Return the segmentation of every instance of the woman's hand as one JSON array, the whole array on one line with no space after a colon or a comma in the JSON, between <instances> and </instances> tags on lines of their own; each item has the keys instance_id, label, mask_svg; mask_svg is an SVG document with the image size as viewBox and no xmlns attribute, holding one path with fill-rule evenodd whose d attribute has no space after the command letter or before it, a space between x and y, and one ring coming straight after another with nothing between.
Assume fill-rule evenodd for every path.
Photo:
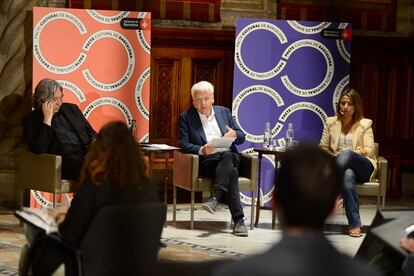
<instances>
[{"instance_id":1,"label":"woman's hand","mask_svg":"<svg viewBox=\"0 0 414 276\"><path fill-rule=\"evenodd\" d=\"M68 210L68 208L66 207L60 206L62 207L51 208L53 209L48 209L47 212L49 215L53 217L58 225L62 222L64 221L66 214Z\"/></svg>"}]
</instances>

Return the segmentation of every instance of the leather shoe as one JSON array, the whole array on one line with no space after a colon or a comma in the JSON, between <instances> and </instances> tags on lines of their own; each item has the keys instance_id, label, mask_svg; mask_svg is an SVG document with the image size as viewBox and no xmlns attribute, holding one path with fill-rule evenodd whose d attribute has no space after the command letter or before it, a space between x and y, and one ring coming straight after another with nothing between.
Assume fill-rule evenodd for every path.
<instances>
[{"instance_id":1,"label":"leather shoe","mask_svg":"<svg viewBox=\"0 0 414 276\"><path fill-rule=\"evenodd\" d=\"M243 220L242 218L241 220L235 221L235 225L233 229L233 234L237 236L247 237L248 236L248 232Z\"/></svg>"},{"instance_id":2,"label":"leather shoe","mask_svg":"<svg viewBox=\"0 0 414 276\"><path fill-rule=\"evenodd\" d=\"M218 205L218 202L216 198L215 197L211 197L208 201L203 204L202 203L202 208L206 211L212 214L214 214Z\"/></svg>"},{"instance_id":3,"label":"leather shoe","mask_svg":"<svg viewBox=\"0 0 414 276\"><path fill-rule=\"evenodd\" d=\"M360 237L362 236L361 231L361 227L353 227L355 228L350 228L348 231L349 236L354 237Z\"/></svg>"}]
</instances>

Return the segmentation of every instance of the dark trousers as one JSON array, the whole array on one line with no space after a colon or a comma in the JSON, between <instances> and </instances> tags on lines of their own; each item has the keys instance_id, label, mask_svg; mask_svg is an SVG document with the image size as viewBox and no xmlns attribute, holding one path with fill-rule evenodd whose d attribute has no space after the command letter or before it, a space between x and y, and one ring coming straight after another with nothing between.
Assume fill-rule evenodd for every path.
<instances>
[{"instance_id":1,"label":"dark trousers","mask_svg":"<svg viewBox=\"0 0 414 276\"><path fill-rule=\"evenodd\" d=\"M226 151L203 156L200 156L199 167L199 175L214 179L214 188L215 190L219 189L225 192L224 197L224 202L228 205L234 221L244 218L244 214L241 205L238 184L240 157L239 153L234 153L230 151Z\"/></svg>"},{"instance_id":2,"label":"dark trousers","mask_svg":"<svg viewBox=\"0 0 414 276\"><path fill-rule=\"evenodd\" d=\"M70 154L66 154L62 155L62 177L63 179L74 180L79 180L80 172L83 164L84 158L85 155L81 153L74 153Z\"/></svg>"}]
</instances>

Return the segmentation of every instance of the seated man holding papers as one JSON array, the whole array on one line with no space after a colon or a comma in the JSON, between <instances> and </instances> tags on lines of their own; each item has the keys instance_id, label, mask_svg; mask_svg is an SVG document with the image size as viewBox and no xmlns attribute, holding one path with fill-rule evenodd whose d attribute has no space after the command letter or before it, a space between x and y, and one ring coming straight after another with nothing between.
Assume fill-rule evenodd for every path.
<instances>
[{"instance_id":1,"label":"seated man holding papers","mask_svg":"<svg viewBox=\"0 0 414 276\"><path fill-rule=\"evenodd\" d=\"M211 177L214 181L214 191L212 197L201 207L213 215L219 202L222 201L228 204L235 225L232 233L237 236L248 236L247 228L244 223L244 214L241 206L239 193L238 182L240 157L235 145L243 143L245 139L245 135L241 130L233 118L229 109L221 106L213 105L214 101L214 88L212 84L206 81L202 81L193 85L191 89L191 94L194 106L180 114L179 121L180 145L183 152L200 155L199 162L199 172L201 176Z\"/></svg>"}]
</instances>

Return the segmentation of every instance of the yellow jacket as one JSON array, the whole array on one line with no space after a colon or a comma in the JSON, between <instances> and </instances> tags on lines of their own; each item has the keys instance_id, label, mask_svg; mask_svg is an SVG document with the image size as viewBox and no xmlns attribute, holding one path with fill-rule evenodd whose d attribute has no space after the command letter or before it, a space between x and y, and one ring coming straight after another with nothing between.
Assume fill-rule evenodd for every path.
<instances>
[{"instance_id":1,"label":"yellow jacket","mask_svg":"<svg viewBox=\"0 0 414 276\"><path fill-rule=\"evenodd\" d=\"M368 158L374 167L374 171L371 175L371 179L376 175L377 167L377 162L375 152L374 139L372 127L372 120L363 118L358 122L355 123L351 129L353 146L352 144L352 150L355 151L359 150L361 154ZM338 148L341 131L341 123L335 115L334 117L328 117L325 123L322 135L320 142L320 147L329 152L336 152Z\"/></svg>"}]
</instances>

